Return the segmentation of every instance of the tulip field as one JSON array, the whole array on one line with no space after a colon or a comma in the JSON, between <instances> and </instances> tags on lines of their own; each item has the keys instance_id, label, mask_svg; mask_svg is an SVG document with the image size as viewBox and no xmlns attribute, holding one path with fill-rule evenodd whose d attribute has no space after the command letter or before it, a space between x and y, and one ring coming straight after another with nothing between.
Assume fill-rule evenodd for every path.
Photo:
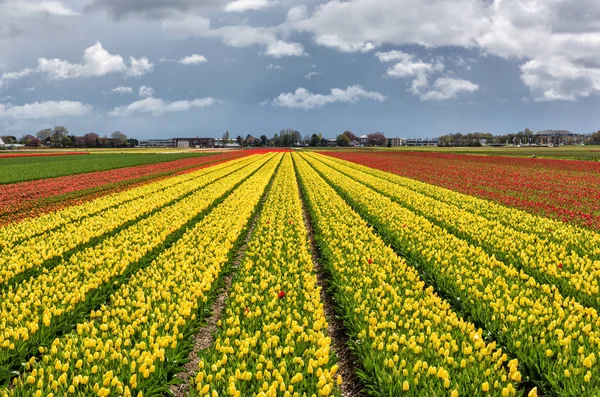
<instances>
[{"instance_id":1,"label":"tulip field","mask_svg":"<svg viewBox=\"0 0 600 397\"><path fill-rule=\"evenodd\" d=\"M600 244L598 192L599 169L582 161L550 160L510 162L503 158L458 159L446 154L370 152L255 151L241 151L0 185L0 396L346 396L529 396L600 396ZM447 174L469 174L463 187L435 167L445 167ZM495 173L476 179L473 162ZM436 175L424 176L428 158ZM517 181L514 176L525 168L531 172ZM546 185L541 182L544 171L553 177ZM524 204L540 200L542 210ZM404 156L415 158L413 169ZM569 174L568 182L555 179Z\"/></svg>"}]
</instances>

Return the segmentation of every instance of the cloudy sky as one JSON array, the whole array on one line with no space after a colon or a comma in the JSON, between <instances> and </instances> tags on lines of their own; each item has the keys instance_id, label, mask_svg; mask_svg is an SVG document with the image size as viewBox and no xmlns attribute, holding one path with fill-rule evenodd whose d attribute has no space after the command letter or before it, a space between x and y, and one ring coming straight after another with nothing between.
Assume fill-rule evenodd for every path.
<instances>
[{"instance_id":1,"label":"cloudy sky","mask_svg":"<svg viewBox=\"0 0 600 397\"><path fill-rule=\"evenodd\" d=\"M505 133L525 129L568 129L585 134L600 129L600 0L107 0L0 0L0 134L21 135L56 125L66 125L75 135L93 131L104 135L118 129L133 137L220 136L227 129L234 135L271 135L284 127L298 129L303 135L321 132L330 138L348 129L360 134L380 130L390 137L431 137L446 133L478 131Z\"/></svg>"}]
</instances>

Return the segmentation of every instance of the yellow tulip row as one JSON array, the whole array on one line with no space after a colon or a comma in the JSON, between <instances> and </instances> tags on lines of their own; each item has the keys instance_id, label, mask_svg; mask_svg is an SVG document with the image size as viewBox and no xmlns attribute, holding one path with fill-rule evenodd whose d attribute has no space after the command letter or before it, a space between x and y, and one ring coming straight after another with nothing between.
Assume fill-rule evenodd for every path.
<instances>
[{"instance_id":1,"label":"yellow tulip row","mask_svg":"<svg viewBox=\"0 0 600 397\"><path fill-rule=\"evenodd\" d=\"M233 281L218 328L214 347L205 352L199 363L199 370L193 381L193 396L318 396L339 395L337 383L341 383L327 331L328 324L326 320L311 256L298 187L290 154L286 154L273 183L245 252L244 258Z\"/></svg>"},{"instance_id":2,"label":"yellow tulip row","mask_svg":"<svg viewBox=\"0 0 600 397\"><path fill-rule=\"evenodd\" d=\"M486 343L482 330L463 320L453 311L449 303L440 298L431 287L426 288L416 271L394 252L342 198L299 156L294 156L315 229L317 239L335 288L334 299L341 309L353 348L362 368L367 389L374 395L444 396L517 395L516 385L521 379L517 360L511 360L495 342Z\"/></svg>"},{"instance_id":3,"label":"yellow tulip row","mask_svg":"<svg viewBox=\"0 0 600 397\"><path fill-rule=\"evenodd\" d=\"M600 348L600 319L596 310L582 305L572 298L562 296L556 287L538 283L535 279L487 254L483 249L460 239L384 196L325 165L307 157L308 161L333 186L392 243L396 250L410 258L413 265L430 276L437 289L453 299L469 317L484 325L486 330L502 345L533 375L533 381L539 381L548 391L560 396L600 395L600 373L596 355Z\"/></svg>"},{"instance_id":4,"label":"yellow tulip row","mask_svg":"<svg viewBox=\"0 0 600 397\"><path fill-rule=\"evenodd\" d=\"M136 273L110 297L110 303L93 312L90 320L77 324L76 330L54 340L38 361L31 359L24 374L14 382L14 388L2 392L6 396L57 396L66 394L109 396L158 395L165 392L167 381L189 350L191 334L207 311L210 298L214 293L223 269L232 253L280 160L281 155L277 155L237 188L199 222L185 233L173 246L166 250L145 268Z\"/></svg>"},{"instance_id":5,"label":"yellow tulip row","mask_svg":"<svg viewBox=\"0 0 600 397\"><path fill-rule=\"evenodd\" d=\"M361 165L343 160L326 157L338 164L348 166L353 170L361 171L428 196L439 201L456 206L462 210L475 214L522 232L535 235L559 245L564 246L567 252L575 251L581 256L587 256L593 259L600 259L600 233L592 230L536 215L514 208L504 206L497 203L461 193L444 188ZM319 156L320 159L326 156Z\"/></svg>"},{"instance_id":6,"label":"yellow tulip row","mask_svg":"<svg viewBox=\"0 0 600 397\"><path fill-rule=\"evenodd\" d=\"M166 239L200 214L213 203L266 163L271 156L266 155L263 159L239 170L205 187L174 204L163 208L156 213L104 240L100 244L80 251L54 268L5 291L0 294L0 370L13 364L15 360L28 354L31 349L50 340L59 331L78 321L78 316L86 313L104 299L105 295L128 274L145 264L156 251L163 249Z\"/></svg>"},{"instance_id":7,"label":"yellow tulip row","mask_svg":"<svg viewBox=\"0 0 600 397\"><path fill-rule=\"evenodd\" d=\"M29 270L35 269L50 259L59 258L66 252L114 230L129 222L160 208L168 203L211 183L220 178L251 163L254 159L245 159L232 162L226 166L218 165L216 169L208 173L204 170L196 175L182 182L155 192L151 184L146 186L147 192L136 199L113 207L99 214L76 221L65 224L60 228L43 233L21 242L13 247L7 248L0 253L0 285L6 283L14 277ZM43 223L43 218L41 223L32 222L32 226ZM162 186L167 182L162 181L158 184Z\"/></svg>"},{"instance_id":8,"label":"yellow tulip row","mask_svg":"<svg viewBox=\"0 0 600 397\"><path fill-rule=\"evenodd\" d=\"M600 308L600 260L593 260L585 253L584 257L573 251L569 251L567 246L556 243L537 234L524 232L495 220L474 214L467 210L459 208L455 205L440 201L415 191L408 187L401 186L386 180L358 170L319 154L314 158L377 191L391 198L403 206L417 213L461 238L481 247L502 261L516 266L535 278L538 282L557 285L562 294L573 297L586 306ZM599 250L599 246L590 246L589 251ZM480 206L485 206L487 202L480 199ZM507 215L511 212L507 209Z\"/></svg>"},{"instance_id":9,"label":"yellow tulip row","mask_svg":"<svg viewBox=\"0 0 600 397\"><path fill-rule=\"evenodd\" d=\"M95 214L106 216L106 210L121 205L130 201L144 197L184 182L189 181L221 169L230 167L234 164L242 165L242 162L226 162L221 164L196 171L168 178L102 197L80 204L34 218L26 219L20 222L9 224L0 228L0 253L12 247L21 243L25 240L63 225L71 223ZM247 157L248 161L255 160L257 155Z\"/></svg>"}]
</instances>

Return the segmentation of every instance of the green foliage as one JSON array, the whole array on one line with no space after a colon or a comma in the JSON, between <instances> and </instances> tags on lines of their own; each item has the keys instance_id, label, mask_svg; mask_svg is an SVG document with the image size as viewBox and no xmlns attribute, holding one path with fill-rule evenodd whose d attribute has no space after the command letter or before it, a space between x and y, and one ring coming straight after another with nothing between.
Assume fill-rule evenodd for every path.
<instances>
[{"instance_id":1,"label":"green foliage","mask_svg":"<svg viewBox=\"0 0 600 397\"><path fill-rule=\"evenodd\" d=\"M99 171L132 166L172 161L185 158L209 155L209 153L196 154L188 153L161 154L157 153L147 154L99 154L64 156L0 158L0 184L5 184L38 179L48 178Z\"/></svg>"}]
</instances>

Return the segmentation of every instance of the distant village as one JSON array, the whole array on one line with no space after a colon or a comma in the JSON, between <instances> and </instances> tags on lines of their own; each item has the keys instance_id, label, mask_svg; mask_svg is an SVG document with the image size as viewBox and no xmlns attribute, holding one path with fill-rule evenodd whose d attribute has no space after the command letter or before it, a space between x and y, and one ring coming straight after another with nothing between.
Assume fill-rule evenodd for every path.
<instances>
[{"instance_id":1,"label":"distant village","mask_svg":"<svg viewBox=\"0 0 600 397\"><path fill-rule=\"evenodd\" d=\"M478 132L464 134L460 133L445 135L435 138L419 138L387 137L381 132L359 135L347 130L334 138L324 138L322 133L302 136L298 130L284 129L270 137L263 135L256 137L251 135L232 137L227 130L220 138L188 137L137 140L128 137L120 131L113 132L110 136L100 136L93 132L80 136L71 135L65 127L39 130L35 135L25 135L18 139L14 136L0 136L0 149L17 149L23 147L83 148L122 147L163 148L229 148L252 147L418 147L434 146L445 147L512 146L518 147L527 146L553 147L554 146L600 144L600 131L590 134L580 134L565 130L545 130L534 132L528 128L520 132L502 135Z\"/></svg>"}]
</instances>

